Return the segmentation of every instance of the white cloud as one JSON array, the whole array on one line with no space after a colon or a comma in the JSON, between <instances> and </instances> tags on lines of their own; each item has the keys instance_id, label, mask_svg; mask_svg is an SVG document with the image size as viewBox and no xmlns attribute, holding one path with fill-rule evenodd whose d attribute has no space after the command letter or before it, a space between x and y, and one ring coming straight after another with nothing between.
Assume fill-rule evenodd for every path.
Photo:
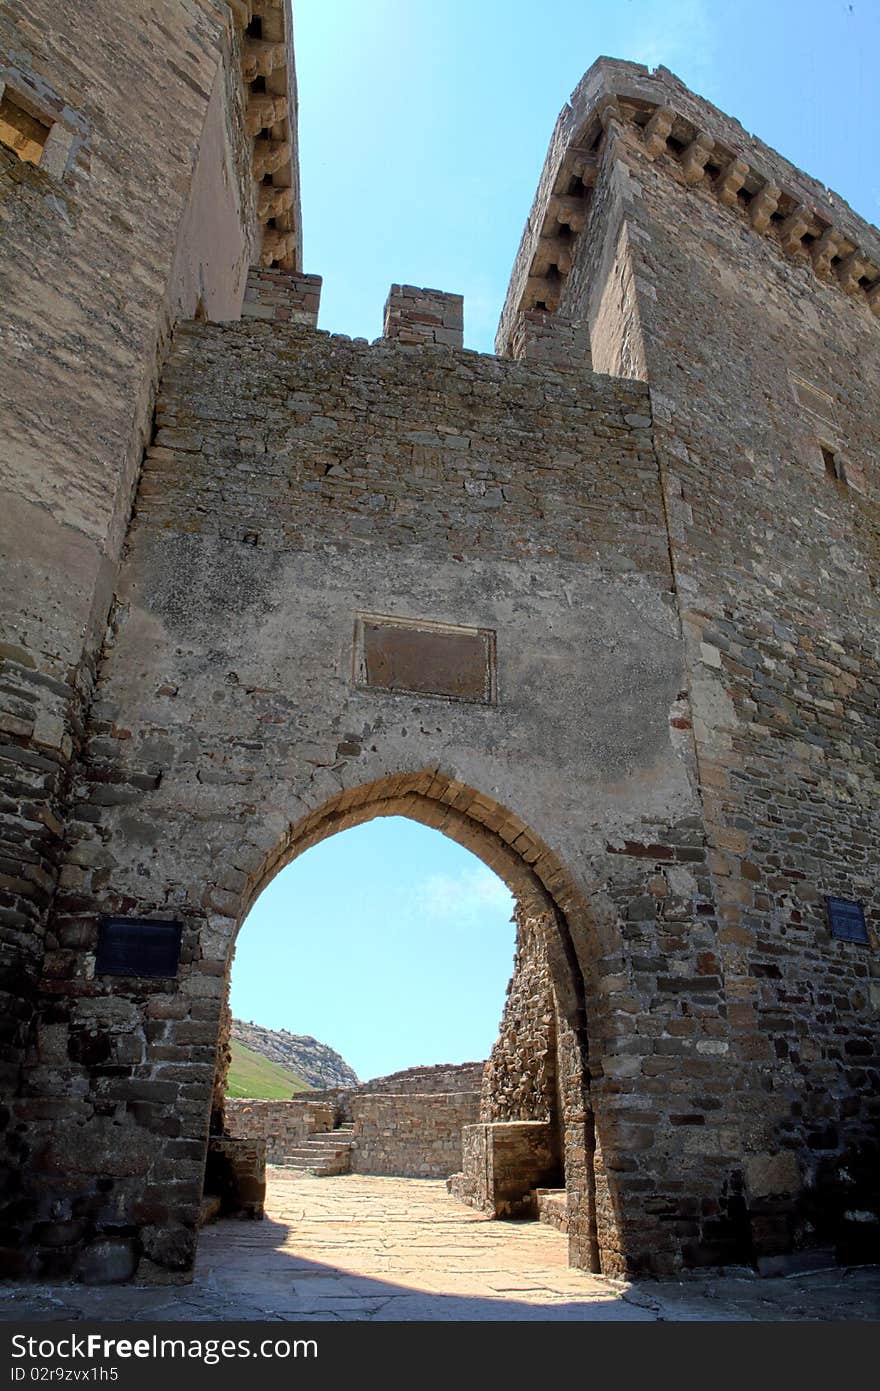
<instances>
[{"instance_id":1,"label":"white cloud","mask_svg":"<svg viewBox=\"0 0 880 1391\"><path fill-rule=\"evenodd\" d=\"M488 868L480 866L466 869L457 875L438 873L428 876L418 894L419 909L426 916L436 921L477 922L489 914L493 916L503 912L508 918L514 910L514 899L506 885Z\"/></svg>"},{"instance_id":2,"label":"white cloud","mask_svg":"<svg viewBox=\"0 0 880 1391\"><path fill-rule=\"evenodd\" d=\"M673 6L666 0L645 4L634 7L632 28L629 33L626 57L652 69L662 65L676 72L681 68L679 75L692 84L705 80L713 68L715 39L709 8L703 0L677 0Z\"/></svg>"}]
</instances>

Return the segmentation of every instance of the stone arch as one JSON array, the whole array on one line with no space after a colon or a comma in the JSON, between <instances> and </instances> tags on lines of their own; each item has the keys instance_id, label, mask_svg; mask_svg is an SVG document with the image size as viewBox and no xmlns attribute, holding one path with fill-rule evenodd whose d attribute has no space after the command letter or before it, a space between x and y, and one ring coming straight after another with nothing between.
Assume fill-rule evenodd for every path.
<instances>
[{"instance_id":1,"label":"stone arch","mask_svg":"<svg viewBox=\"0 0 880 1391\"><path fill-rule=\"evenodd\" d=\"M538 924L546 947L546 955L558 1016L553 1028L554 1045L558 1031L564 1095L563 1141L568 1195L570 1256L572 1264L597 1272L600 1268L600 1236L597 1230L594 1153L595 1133L590 1095L587 992L582 957L594 931L590 911L572 876L557 855L518 816L492 797L433 767L416 772L381 777L335 794L292 825L244 888L227 959L227 988L237 934L258 897L279 872L306 851L331 836L381 816L403 816L436 829L471 851L507 885L517 902L517 917ZM228 1006L221 1028L213 1111L221 1116L227 1059L220 1056L228 1043Z\"/></svg>"}]
</instances>

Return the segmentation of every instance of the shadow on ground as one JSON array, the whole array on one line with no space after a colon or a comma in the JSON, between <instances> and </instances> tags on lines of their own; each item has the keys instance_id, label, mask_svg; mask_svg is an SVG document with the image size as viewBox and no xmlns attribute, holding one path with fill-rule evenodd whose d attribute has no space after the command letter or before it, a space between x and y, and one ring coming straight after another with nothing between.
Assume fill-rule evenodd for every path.
<instances>
[{"instance_id":1,"label":"shadow on ground","mask_svg":"<svg viewBox=\"0 0 880 1391\"><path fill-rule=\"evenodd\" d=\"M190 1285L158 1287L0 1286L0 1320L229 1321L622 1321L880 1320L880 1267L826 1271L779 1280L740 1276L691 1278L682 1282L619 1282L568 1268L566 1237L543 1224L494 1222L454 1201L440 1182L349 1175L323 1179L272 1169L268 1217L262 1222L223 1221L203 1232L194 1280Z\"/></svg>"}]
</instances>

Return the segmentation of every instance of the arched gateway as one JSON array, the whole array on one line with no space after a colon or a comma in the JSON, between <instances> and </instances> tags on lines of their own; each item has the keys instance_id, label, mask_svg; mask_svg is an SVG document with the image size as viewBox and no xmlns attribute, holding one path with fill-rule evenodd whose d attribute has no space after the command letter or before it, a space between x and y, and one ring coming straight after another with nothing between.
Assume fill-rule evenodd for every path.
<instances>
[{"instance_id":1,"label":"arched gateway","mask_svg":"<svg viewBox=\"0 0 880 1391\"><path fill-rule=\"evenodd\" d=\"M0 511L3 575L0 921L0 1179L0 1269L47 1278L184 1280L192 1266L228 954L247 905L277 867L330 830L394 808L459 837L505 877L536 926L522 987L547 964L557 1007L573 1260L609 1272L673 1273L687 1266L877 1257L878 800L876 399L880 250L876 229L665 71L599 58L561 113L512 274L494 357L463 350L461 297L394 285L381 338L372 344L317 331L318 278L301 273L293 70L284 4L123 6L82 111L82 6L30 0L26 26L4 16L6 130L0 172L10 209L4 307L12 343L39 343L40 372L19 351L4 366L11 465ZM56 36L31 72L28 56L41 32Z\"/></svg>"},{"instance_id":2,"label":"arched gateway","mask_svg":"<svg viewBox=\"0 0 880 1391\"><path fill-rule=\"evenodd\" d=\"M726 1018L713 904L696 791L684 672L658 475L648 467L644 385L590 374L383 341L370 348L299 327L243 323L180 327L159 399L156 444L149 449L101 665L54 927L58 948L47 955L38 1066L62 1065L69 1102L31 1124L31 1142L57 1199L88 1215L78 1269L112 1259L142 1278L189 1266L201 1182L221 1006L233 936L258 890L284 862L331 831L380 812L404 811L465 842L508 882L526 909L542 912L563 1030L571 1042L567 1167L573 1259L606 1270L675 1271L709 1215L737 1259L744 1239ZM183 939L176 973L152 980L108 973L96 948L107 918L179 921Z\"/></svg>"},{"instance_id":3,"label":"arched gateway","mask_svg":"<svg viewBox=\"0 0 880 1391\"><path fill-rule=\"evenodd\" d=\"M384 778L339 794L302 819L281 842L244 898L244 917L272 877L298 856L326 838L378 816L404 816L440 831L475 854L505 882L514 897L517 928L516 971L508 992L519 1006L509 1020L505 1012L506 1037L499 1041L483 1083L479 1120L546 1122L552 1166L568 1176L569 1209L567 1217L572 1262L594 1271L600 1268L600 1244L607 1264L614 1262L618 1244L615 1230L607 1225L608 1204L595 1205L595 1142L588 1076L587 1014L584 981L589 978L593 928L586 904L567 871L543 843L510 810L437 770L427 769L419 773ZM222 1036L212 1104L212 1131L222 1130L227 1062ZM481 1197L466 1174L464 1187L473 1202ZM471 1168L485 1169L485 1155L471 1157ZM226 956L228 972L240 919ZM473 1133L470 1145L486 1145L486 1137ZM530 1082L524 1097L522 1083L527 1076ZM574 942L580 942L582 965Z\"/></svg>"}]
</instances>

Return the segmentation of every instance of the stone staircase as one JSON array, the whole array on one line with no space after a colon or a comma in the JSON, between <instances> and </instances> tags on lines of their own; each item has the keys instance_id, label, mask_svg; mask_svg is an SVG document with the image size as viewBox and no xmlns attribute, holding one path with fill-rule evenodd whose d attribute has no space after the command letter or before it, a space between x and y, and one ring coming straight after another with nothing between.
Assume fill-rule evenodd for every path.
<instances>
[{"instance_id":1,"label":"stone staircase","mask_svg":"<svg viewBox=\"0 0 880 1391\"><path fill-rule=\"evenodd\" d=\"M351 1169L350 1155L354 1139L353 1126L343 1126L331 1131L313 1134L292 1148L280 1163L280 1167L297 1170L317 1176L331 1176L349 1173Z\"/></svg>"}]
</instances>

